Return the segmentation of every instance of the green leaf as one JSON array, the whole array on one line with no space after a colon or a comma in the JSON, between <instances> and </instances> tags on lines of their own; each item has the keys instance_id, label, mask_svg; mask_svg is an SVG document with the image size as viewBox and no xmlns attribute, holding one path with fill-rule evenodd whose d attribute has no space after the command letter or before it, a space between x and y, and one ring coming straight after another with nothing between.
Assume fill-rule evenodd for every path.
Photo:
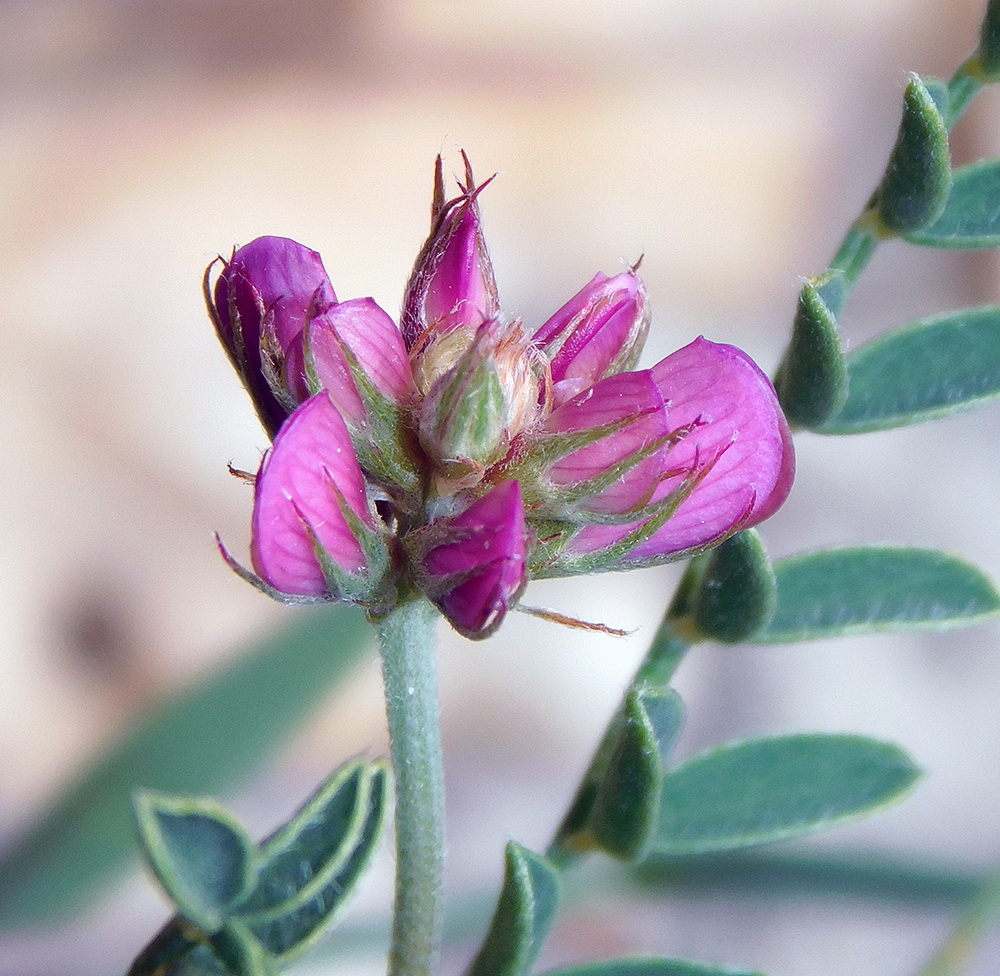
<instances>
[{"instance_id":1,"label":"green leaf","mask_svg":"<svg viewBox=\"0 0 1000 976\"><path fill-rule=\"evenodd\" d=\"M1000 3L995 0L989 0L980 32L980 43L977 53L979 63L984 79L988 81L996 81L1000 75Z\"/></svg>"},{"instance_id":2,"label":"green leaf","mask_svg":"<svg viewBox=\"0 0 1000 976\"><path fill-rule=\"evenodd\" d=\"M135 799L135 812L144 854L153 872L182 915L204 933L214 933L220 929L233 906L247 894L255 880L255 847L241 826L225 809L211 800L169 796L148 791L139 791Z\"/></svg>"},{"instance_id":3,"label":"green leaf","mask_svg":"<svg viewBox=\"0 0 1000 976\"><path fill-rule=\"evenodd\" d=\"M288 823L283 826L261 844L262 862L258 871L258 882L251 895L240 907L240 914L246 915L278 909L290 910L289 905L301 897L301 889L325 871L336 871L354 848L368 813L369 786L372 770L370 763L354 760L337 769L314 793Z\"/></svg>"},{"instance_id":4,"label":"green leaf","mask_svg":"<svg viewBox=\"0 0 1000 976\"><path fill-rule=\"evenodd\" d=\"M235 976L274 976L279 971L272 957L239 919L230 919L222 930L212 937L211 944L212 952L227 972Z\"/></svg>"},{"instance_id":5,"label":"green leaf","mask_svg":"<svg viewBox=\"0 0 1000 976\"><path fill-rule=\"evenodd\" d=\"M954 170L952 189L947 203L941 215L930 225L905 235L906 240L914 244L930 247L952 249L968 249L1000 247L1000 209L996 206L1000 192L1000 159L982 161Z\"/></svg>"},{"instance_id":6,"label":"green leaf","mask_svg":"<svg viewBox=\"0 0 1000 976\"><path fill-rule=\"evenodd\" d=\"M875 207L882 225L890 231L900 234L914 232L935 221L944 210L951 186L951 173L947 127L933 95L918 76L913 76L905 91L903 113L897 140L890 156L886 171L875 197Z\"/></svg>"},{"instance_id":7,"label":"green leaf","mask_svg":"<svg viewBox=\"0 0 1000 976\"><path fill-rule=\"evenodd\" d=\"M252 895L245 910L240 908L240 917L269 953L283 962L310 944L348 903L382 836L388 804L388 771L383 764L359 763L338 788L348 796L354 796L353 809L345 819L347 804L337 790L322 790L292 823L262 845L262 854L270 858L261 869L261 877L267 877L265 894L260 901ZM324 823L329 823L331 831L344 830L336 844L323 837Z\"/></svg>"},{"instance_id":8,"label":"green leaf","mask_svg":"<svg viewBox=\"0 0 1000 976\"><path fill-rule=\"evenodd\" d=\"M561 895L561 883L558 871L551 862L514 842L509 842L505 852L505 878L499 901L487 937L469 970L468 976L526 976L531 971L553 923Z\"/></svg>"},{"instance_id":9,"label":"green leaf","mask_svg":"<svg viewBox=\"0 0 1000 976\"><path fill-rule=\"evenodd\" d=\"M724 643L739 643L768 625L776 609L776 580L769 558L757 532L751 529L739 533L709 552L703 573L691 598L694 623L701 634L710 639Z\"/></svg>"},{"instance_id":10,"label":"green leaf","mask_svg":"<svg viewBox=\"0 0 1000 976\"><path fill-rule=\"evenodd\" d=\"M359 658L368 645L370 631L361 613L343 608L299 610L290 615L291 625L236 659L208 679L151 713L84 771L0 861L0 929L36 924L64 917L101 886L116 878L136 851L130 801L133 791L139 787L177 794L223 794L254 773L285 738Z\"/></svg>"},{"instance_id":11,"label":"green leaf","mask_svg":"<svg viewBox=\"0 0 1000 976\"><path fill-rule=\"evenodd\" d=\"M855 350L846 358L850 392L840 412L815 430L825 434L849 434L888 429L923 422L975 409L1000 398L1000 307L981 307L925 319L885 335Z\"/></svg>"},{"instance_id":12,"label":"green leaf","mask_svg":"<svg viewBox=\"0 0 1000 976\"><path fill-rule=\"evenodd\" d=\"M821 424L839 411L846 399L848 390L845 360L834 313L823 296L829 292L831 301L839 305L842 300L843 273L835 270L805 284L800 294L789 345L775 378L775 386L782 408L791 424L808 429Z\"/></svg>"},{"instance_id":13,"label":"green leaf","mask_svg":"<svg viewBox=\"0 0 1000 976\"><path fill-rule=\"evenodd\" d=\"M778 589L777 609L768 627L752 636L753 643L788 643L847 635L920 629L944 629L978 622L1000 611L1000 594L980 570L960 559L934 550L904 547L873 546L807 553L779 561L774 565Z\"/></svg>"},{"instance_id":14,"label":"green leaf","mask_svg":"<svg viewBox=\"0 0 1000 976\"><path fill-rule=\"evenodd\" d=\"M670 689L646 688L636 689L627 696L617 742L595 796L588 824L598 846L607 853L624 860L633 860L642 856L656 830L665 765L683 724L684 708L680 697Z\"/></svg>"},{"instance_id":15,"label":"green leaf","mask_svg":"<svg viewBox=\"0 0 1000 976\"><path fill-rule=\"evenodd\" d=\"M619 959L581 965L549 972L543 976L762 976L759 973L680 960L647 958Z\"/></svg>"},{"instance_id":16,"label":"green leaf","mask_svg":"<svg viewBox=\"0 0 1000 976\"><path fill-rule=\"evenodd\" d=\"M853 735L798 734L728 744L695 756L666 775L662 792L660 822L652 849L659 854L689 854L733 849L801 836L868 814L902 797L913 786L919 772L904 752L892 744Z\"/></svg>"}]
</instances>

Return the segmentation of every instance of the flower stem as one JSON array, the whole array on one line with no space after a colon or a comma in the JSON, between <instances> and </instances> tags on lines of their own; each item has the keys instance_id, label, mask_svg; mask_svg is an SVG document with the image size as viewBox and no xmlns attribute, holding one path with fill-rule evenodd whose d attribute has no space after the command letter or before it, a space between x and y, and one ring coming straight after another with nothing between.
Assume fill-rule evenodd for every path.
<instances>
[{"instance_id":1,"label":"flower stem","mask_svg":"<svg viewBox=\"0 0 1000 976\"><path fill-rule=\"evenodd\" d=\"M378 623L396 800L395 821L396 869L394 917L388 976L430 976L436 965L441 942L442 886L444 851L444 785L434 648L435 609L421 598L411 597L403 601Z\"/></svg>"},{"instance_id":2,"label":"flower stem","mask_svg":"<svg viewBox=\"0 0 1000 976\"><path fill-rule=\"evenodd\" d=\"M586 826L600 784L616 744L624 714L624 700L608 725L567 813L545 855L562 869L568 867L590 848L592 842ZM667 686L690 646L690 642L684 639L677 633L671 611L667 610L649 649L632 680L625 697L635 689L648 685Z\"/></svg>"}]
</instances>

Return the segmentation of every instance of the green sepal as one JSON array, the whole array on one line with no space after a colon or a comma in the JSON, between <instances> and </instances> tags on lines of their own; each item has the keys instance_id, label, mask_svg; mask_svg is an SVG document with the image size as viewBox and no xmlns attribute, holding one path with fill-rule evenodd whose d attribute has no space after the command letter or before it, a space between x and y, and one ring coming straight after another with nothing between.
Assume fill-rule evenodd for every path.
<instances>
[{"instance_id":1,"label":"green sepal","mask_svg":"<svg viewBox=\"0 0 1000 976\"><path fill-rule=\"evenodd\" d=\"M937 89L932 93L921 79L914 74L905 92L902 118L896 143L891 153L885 174L875 196L876 213L883 227L892 234L904 234L916 231L934 222L944 210L951 186L951 172L948 141L948 129L934 95L941 97Z\"/></svg>"},{"instance_id":2,"label":"green sepal","mask_svg":"<svg viewBox=\"0 0 1000 976\"><path fill-rule=\"evenodd\" d=\"M596 792L588 821L588 827L597 846L612 856L624 860L641 859L657 829L660 802L665 767L684 722L684 706L679 696L669 688L641 687L629 693L625 701L616 743Z\"/></svg>"},{"instance_id":3,"label":"green sepal","mask_svg":"<svg viewBox=\"0 0 1000 976\"><path fill-rule=\"evenodd\" d=\"M654 502L649 502L659 483L651 481L645 499L631 509L618 513L606 513L584 510L579 503L600 495L625 476L628 472L663 448L672 446L690 432L694 424L659 437L611 465L593 477L568 485L562 486L526 481L523 487L525 505L544 516L573 525L625 525L641 521L666 512L672 515L679 505L690 493L690 481L699 475L689 471L684 481L664 498ZM616 432L621 422L616 422Z\"/></svg>"},{"instance_id":4,"label":"green sepal","mask_svg":"<svg viewBox=\"0 0 1000 976\"><path fill-rule=\"evenodd\" d=\"M903 797L911 790L920 772L899 746L855 735L823 734L795 734L726 744L695 756L669 772L664 779L659 824L651 849L658 854L683 855L735 849L797 837L865 816Z\"/></svg>"},{"instance_id":5,"label":"green sepal","mask_svg":"<svg viewBox=\"0 0 1000 976\"><path fill-rule=\"evenodd\" d=\"M848 395L848 383L844 355L834 313L824 299L824 294L829 292L839 306L843 277L842 271L833 270L805 284L800 293L790 342L775 378L775 388L782 408L791 425L809 429L824 422L841 408Z\"/></svg>"},{"instance_id":6,"label":"green sepal","mask_svg":"<svg viewBox=\"0 0 1000 976\"><path fill-rule=\"evenodd\" d=\"M976 53L979 69L978 75L983 81L994 82L1000 80L1000 2L996 0L989 0L980 31L980 43Z\"/></svg>"},{"instance_id":7,"label":"green sepal","mask_svg":"<svg viewBox=\"0 0 1000 976\"><path fill-rule=\"evenodd\" d=\"M549 522L545 528L552 527L560 537L548 540L543 544L548 560L533 559L529 567L532 578L551 578L641 568L677 561L699 555L739 531L744 518L737 521L728 533L704 545L677 552L673 552L636 559L627 558L632 551L650 538L665 524L711 470L712 465L706 465L695 471L691 471L680 485L658 507L658 511L617 542L604 549L582 555L565 554L564 550L580 527L569 523Z\"/></svg>"},{"instance_id":8,"label":"green sepal","mask_svg":"<svg viewBox=\"0 0 1000 976\"><path fill-rule=\"evenodd\" d=\"M306 805L291 822L262 844L263 863L259 871L264 891L258 899L256 891L240 910L238 916L271 955L284 962L313 942L348 903L382 836L388 805L388 771L383 763L357 763L340 770Z\"/></svg>"},{"instance_id":9,"label":"green sepal","mask_svg":"<svg viewBox=\"0 0 1000 976\"><path fill-rule=\"evenodd\" d=\"M562 892L561 878L557 869L550 861L512 841L508 843L505 852L505 877L499 900L487 937L469 969L467 976L528 976L549 933L555 918Z\"/></svg>"},{"instance_id":10,"label":"green sepal","mask_svg":"<svg viewBox=\"0 0 1000 976\"><path fill-rule=\"evenodd\" d=\"M230 976L277 976L278 967L274 959L249 930L239 919L232 918L228 920L221 930L213 935L209 943L212 954Z\"/></svg>"},{"instance_id":11,"label":"green sepal","mask_svg":"<svg viewBox=\"0 0 1000 976\"><path fill-rule=\"evenodd\" d=\"M1000 209L995 205L1000 191L1000 160L990 158L954 170L951 192L944 210L934 222L905 236L908 242L923 246L946 249L975 249L1000 247Z\"/></svg>"},{"instance_id":12,"label":"green sepal","mask_svg":"<svg viewBox=\"0 0 1000 976\"><path fill-rule=\"evenodd\" d=\"M481 470L500 458L506 444L504 395L495 358L489 348L488 333L485 329L452 369L437 381L424 399L420 415L419 432L421 442L428 454L442 466L448 476L461 477L473 470Z\"/></svg>"},{"instance_id":13,"label":"green sepal","mask_svg":"<svg viewBox=\"0 0 1000 976\"><path fill-rule=\"evenodd\" d=\"M852 352L846 359L850 384L848 396L840 411L814 430L819 433L841 435L883 430L924 422L979 408L1000 399L1000 307L986 307L961 310L925 319L885 334Z\"/></svg>"},{"instance_id":14,"label":"green sepal","mask_svg":"<svg viewBox=\"0 0 1000 976\"><path fill-rule=\"evenodd\" d=\"M703 557L704 565L694 591L690 595L690 618L699 636L723 643L734 644L746 640L769 623L774 614L777 600L777 587L773 568L758 534L753 528L734 535Z\"/></svg>"},{"instance_id":15,"label":"green sepal","mask_svg":"<svg viewBox=\"0 0 1000 976\"><path fill-rule=\"evenodd\" d=\"M1000 595L990 580L976 567L956 557L935 550L897 546L871 546L813 552L778 561L774 566L777 588L777 607L769 625L752 636L753 643L792 643L825 638L892 631L947 629L981 622L1000 613Z\"/></svg>"},{"instance_id":16,"label":"green sepal","mask_svg":"<svg viewBox=\"0 0 1000 976\"><path fill-rule=\"evenodd\" d=\"M240 824L220 805L211 800L171 796L141 789L134 796L133 804L142 853L153 873L182 916L200 931L209 934L219 931L236 905L245 898L255 882L257 866L256 848Z\"/></svg>"},{"instance_id":17,"label":"green sepal","mask_svg":"<svg viewBox=\"0 0 1000 976\"><path fill-rule=\"evenodd\" d=\"M585 964L548 972L542 976L763 976L759 972L712 965L677 959L639 958L630 959L625 958Z\"/></svg>"}]
</instances>

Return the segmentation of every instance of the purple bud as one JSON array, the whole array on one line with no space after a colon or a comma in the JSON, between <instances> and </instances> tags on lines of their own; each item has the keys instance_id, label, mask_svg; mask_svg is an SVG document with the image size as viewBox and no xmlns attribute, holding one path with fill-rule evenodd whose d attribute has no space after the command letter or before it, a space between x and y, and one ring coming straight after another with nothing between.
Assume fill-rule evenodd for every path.
<instances>
[{"instance_id":1,"label":"purple bud","mask_svg":"<svg viewBox=\"0 0 1000 976\"><path fill-rule=\"evenodd\" d=\"M327 395L321 392L299 406L282 426L257 475L252 524L252 564L262 580L284 594L320 596L331 590L315 550L320 545L333 565L348 574L362 574L367 566L361 543L349 525L344 510L345 505L364 525L373 526L366 499L365 484L345 423Z\"/></svg>"},{"instance_id":2,"label":"purple bud","mask_svg":"<svg viewBox=\"0 0 1000 976\"><path fill-rule=\"evenodd\" d=\"M316 316L309 324L308 341L317 379L347 421L356 428L364 423L367 413L364 394L359 387L347 355L352 357L378 396L397 405L413 395L413 378L407 353L399 329L390 317L370 297L340 302Z\"/></svg>"},{"instance_id":3,"label":"purple bud","mask_svg":"<svg viewBox=\"0 0 1000 976\"><path fill-rule=\"evenodd\" d=\"M689 479L692 490L666 522L639 543L623 558L622 569L630 564L665 561L711 546L738 530L750 527L772 515L787 497L794 475L794 455L789 430L770 381L744 351L700 338L658 363L649 372L666 400L669 426L673 431L688 431L666 451L663 473L652 502L662 501ZM620 541L643 525L639 523L623 526L587 526L569 544L569 552L577 554L597 552Z\"/></svg>"},{"instance_id":4,"label":"purple bud","mask_svg":"<svg viewBox=\"0 0 1000 976\"><path fill-rule=\"evenodd\" d=\"M533 340L551 360L554 405L559 406L605 377L631 369L637 361L648 332L650 319L644 284L632 270L610 278L600 273L538 329Z\"/></svg>"},{"instance_id":5,"label":"purple bud","mask_svg":"<svg viewBox=\"0 0 1000 976\"><path fill-rule=\"evenodd\" d=\"M578 488L582 494L570 507L579 511L609 515L622 514L641 508L649 502L658 485L669 431L663 397L649 370L612 375L555 409L546 422L543 433L569 435L593 430L592 442L560 458L547 469L547 479L560 489ZM572 510L560 512L560 517L575 521Z\"/></svg>"},{"instance_id":6,"label":"purple bud","mask_svg":"<svg viewBox=\"0 0 1000 976\"><path fill-rule=\"evenodd\" d=\"M278 237L261 237L234 251L215 284L213 312L219 335L255 404L260 419L272 437L288 414L288 408L304 391L303 377L294 369L286 371L285 364L289 356L301 365L301 351L296 348L311 309L326 307L336 302L336 296L319 254L290 239ZM268 378L269 370L274 381L285 386L288 395L284 404L276 395Z\"/></svg>"},{"instance_id":7,"label":"purple bud","mask_svg":"<svg viewBox=\"0 0 1000 976\"><path fill-rule=\"evenodd\" d=\"M424 554L423 565L426 580L424 588L430 598L458 631L471 639L481 639L490 635L501 623L507 611L516 601L526 581L526 523L519 485L514 481L502 483L477 500L459 515L439 520L432 525L435 539L446 539Z\"/></svg>"},{"instance_id":8,"label":"purple bud","mask_svg":"<svg viewBox=\"0 0 1000 976\"><path fill-rule=\"evenodd\" d=\"M466 183L460 196L446 203L440 200L442 163L439 155L436 166L436 190L431 233L418 256L404 295L401 326L407 345L411 346L431 327L439 334L461 327L475 328L500 312L496 284L481 226L477 197L485 185L476 187L468 159L464 155L466 170Z\"/></svg>"}]
</instances>

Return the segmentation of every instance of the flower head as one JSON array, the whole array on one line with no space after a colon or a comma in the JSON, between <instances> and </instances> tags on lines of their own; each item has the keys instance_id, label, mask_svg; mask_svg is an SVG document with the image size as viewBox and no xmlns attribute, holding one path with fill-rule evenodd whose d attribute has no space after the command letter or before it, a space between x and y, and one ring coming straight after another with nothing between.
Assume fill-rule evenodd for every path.
<instances>
[{"instance_id":1,"label":"flower head","mask_svg":"<svg viewBox=\"0 0 1000 976\"><path fill-rule=\"evenodd\" d=\"M790 490L795 466L789 431L769 380L743 351L700 338L646 370L634 371L650 322L646 291L635 267L612 277L599 274L533 332L501 310L480 220L479 193L465 155L465 177L458 197L445 201L440 158L437 163L431 229L405 291L400 327L369 298L338 302L317 253L282 238L260 238L225 262L210 303L220 336L275 441L256 478L251 572L238 570L274 596L291 601L348 600L381 614L404 592L419 590L467 637L483 638L498 627L530 578L626 569L694 555L774 514Z\"/></svg>"}]
</instances>

